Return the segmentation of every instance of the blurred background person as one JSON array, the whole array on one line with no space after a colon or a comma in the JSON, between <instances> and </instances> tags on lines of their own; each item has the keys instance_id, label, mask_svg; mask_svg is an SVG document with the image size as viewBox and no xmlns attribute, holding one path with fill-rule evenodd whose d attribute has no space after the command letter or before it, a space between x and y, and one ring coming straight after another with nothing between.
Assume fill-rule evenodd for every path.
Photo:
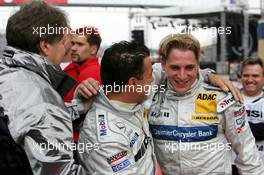
<instances>
[{"instance_id":1,"label":"blurred background person","mask_svg":"<svg viewBox=\"0 0 264 175\"><path fill-rule=\"evenodd\" d=\"M241 92L242 96L244 99L247 116L247 119L249 123L252 132L255 138L257 147L261 157L264 162L264 120L263 116L264 110L264 95L263 91L264 77L264 70L263 63L260 58L256 57L250 57L242 62L241 71L241 79L242 87ZM238 175L237 169L233 164L233 175Z\"/></svg>"},{"instance_id":2,"label":"blurred background person","mask_svg":"<svg viewBox=\"0 0 264 175\"><path fill-rule=\"evenodd\" d=\"M97 56L96 56L101 44L102 39L101 38L97 28L90 26L79 28L75 30L75 34L71 34L71 41L72 45L71 50L71 59L72 63L69 64L64 70L67 74L77 81L77 84L73 87L71 89L64 99L65 102L70 102L73 98L76 87L84 80L88 78L93 78L101 84L100 71L100 66L99 61ZM74 121L73 125L74 131L74 139L77 143L78 139L79 128L82 123L84 119L84 116Z\"/></svg>"}]
</instances>

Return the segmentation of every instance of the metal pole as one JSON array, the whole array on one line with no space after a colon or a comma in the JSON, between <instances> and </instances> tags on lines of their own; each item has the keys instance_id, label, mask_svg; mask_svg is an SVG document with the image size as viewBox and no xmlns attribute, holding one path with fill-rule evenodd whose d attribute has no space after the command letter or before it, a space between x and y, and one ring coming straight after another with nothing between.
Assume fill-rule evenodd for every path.
<instances>
[{"instance_id":1,"label":"metal pole","mask_svg":"<svg viewBox=\"0 0 264 175\"><path fill-rule=\"evenodd\" d=\"M248 47L249 39L249 16L247 11L244 7L243 11L244 17L244 28L243 41L244 59L248 57L249 53L249 45Z\"/></svg>"},{"instance_id":2,"label":"metal pole","mask_svg":"<svg viewBox=\"0 0 264 175\"><path fill-rule=\"evenodd\" d=\"M221 45L220 49L221 47L220 58L221 63L222 61L226 61L226 36L227 35L223 34L221 35L220 36L220 43ZM221 27L226 28L226 11L222 11L224 12L221 12L220 17L221 23Z\"/></svg>"}]
</instances>

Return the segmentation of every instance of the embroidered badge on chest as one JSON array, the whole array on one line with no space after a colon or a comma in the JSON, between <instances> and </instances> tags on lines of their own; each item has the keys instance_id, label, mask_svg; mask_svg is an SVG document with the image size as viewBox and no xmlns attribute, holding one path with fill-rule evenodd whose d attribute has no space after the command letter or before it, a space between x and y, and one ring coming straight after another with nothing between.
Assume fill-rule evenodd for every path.
<instances>
[{"instance_id":1,"label":"embroidered badge on chest","mask_svg":"<svg viewBox=\"0 0 264 175\"><path fill-rule=\"evenodd\" d=\"M196 96L195 105L195 112L198 114L209 114L216 113L216 100L217 94L213 93L200 93Z\"/></svg>"}]
</instances>

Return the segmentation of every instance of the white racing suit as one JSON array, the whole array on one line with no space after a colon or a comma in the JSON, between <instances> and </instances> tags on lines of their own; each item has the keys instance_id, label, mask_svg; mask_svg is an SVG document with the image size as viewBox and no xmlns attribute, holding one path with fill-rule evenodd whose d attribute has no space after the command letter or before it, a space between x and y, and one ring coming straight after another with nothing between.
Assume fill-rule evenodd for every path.
<instances>
[{"instance_id":1,"label":"white racing suit","mask_svg":"<svg viewBox=\"0 0 264 175\"><path fill-rule=\"evenodd\" d=\"M248 123L245 119L246 113L244 106L236 103L231 95L226 96L226 94L202 82L200 78L192 87L192 88L183 95L178 95L173 89L169 83L168 84L165 92L156 93L153 98L153 102L149 112L149 121L155 147L156 156L164 175L231 175L231 153L230 142L237 155L236 164L243 175L264 175L264 168L257 151L255 144L255 140L250 130Z\"/></svg>"},{"instance_id":2,"label":"white racing suit","mask_svg":"<svg viewBox=\"0 0 264 175\"><path fill-rule=\"evenodd\" d=\"M79 152L82 164L85 170L84 174L103 175L119 174L126 175L154 175L155 171L156 157L155 159L153 141L148 127L147 114L142 105L138 104L131 109L123 107L113 102L108 100L101 89L96 97L91 110L87 114L80 132L79 143ZM82 144L85 149L80 149Z\"/></svg>"},{"instance_id":3,"label":"white racing suit","mask_svg":"<svg viewBox=\"0 0 264 175\"><path fill-rule=\"evenodd\" d=\"M264 163L264 115L264 93L262 93L262 96L255 100L249 102L245 100L246 111L247 113L247 118L252 132L255 138L257 147L261 157Z\"/></svg>"}]
</instances>

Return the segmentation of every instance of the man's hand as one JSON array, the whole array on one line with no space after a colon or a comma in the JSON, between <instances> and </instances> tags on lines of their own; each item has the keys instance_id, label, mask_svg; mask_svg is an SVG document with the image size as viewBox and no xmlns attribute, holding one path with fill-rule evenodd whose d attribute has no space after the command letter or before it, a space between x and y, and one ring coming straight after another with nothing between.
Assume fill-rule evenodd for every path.
<instances>
[{"instance_id":1,"label":"man's hand","mask_svg":"<svg viewBox=\"0 0 264 175\"><path fill-rule=\"evenodd\" d=\"M78 85L76 89L75 94L76 96L76 92L80 97L80 95L85 98L87 99L91 99L93 97L97 95L99 88L100 83L96 80L92 78L89 78L83 81Z\"/></svg>"},{"instance_id":2,"label":"man's hand","mask_svg":"<svg viewBox=\"0 0 264 175\"><path fill-rule=\"evenodd\" d=\"M218 87L224 91L226 92L231 91L232 95L234 96L235 100L241 103L244 103L243 99L238 88L234 87L231 81L230 80L221 78L221 76L220 75L212 74L212 73L208 75L208 78L211 84Z\"/></svg>"}]
</instances>

